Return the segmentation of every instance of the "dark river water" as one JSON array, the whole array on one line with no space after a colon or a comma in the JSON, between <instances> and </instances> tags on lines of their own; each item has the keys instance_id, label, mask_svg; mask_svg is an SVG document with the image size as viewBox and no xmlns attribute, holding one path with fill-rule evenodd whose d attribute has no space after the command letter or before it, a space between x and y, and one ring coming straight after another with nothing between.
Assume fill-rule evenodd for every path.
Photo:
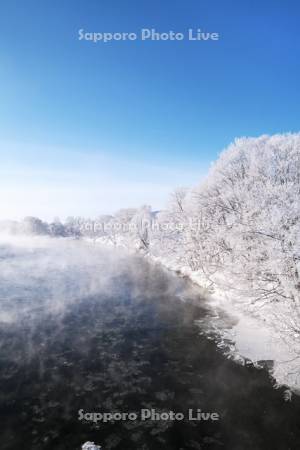
<instances>
[{"instance_id":1,"label":"dark river water","mask_svg":"<svg viewBox=\"0 0 300 450\"><path fill-rule=\"evenodd\" d=\"M79 450L84 442L93 441L106 450L212 449L233 450L300 450L300 399L294 395L291 402L284 401L284 388L275 389L267 371L250 365L241 366L226 357L213 341L202 333L195 321L204 318L209 324L210 312L197 290L186 281L138 257L95 255L89 259L84 252L74 263L76 250L68 251L41 248L33 250L23 249L15 253L9 246L2 250L0 345L0 450ZM79 411L93 413L131 412L137 415L136 420L97 421L79 420ZM142 420L141 411L147 409L159 413L172 411L184 415L183 420ZM217 414L220 420L189 420L188 410ZM61 253L69 257L61 264L56 261Z\"/></svg>"}]
</instances>

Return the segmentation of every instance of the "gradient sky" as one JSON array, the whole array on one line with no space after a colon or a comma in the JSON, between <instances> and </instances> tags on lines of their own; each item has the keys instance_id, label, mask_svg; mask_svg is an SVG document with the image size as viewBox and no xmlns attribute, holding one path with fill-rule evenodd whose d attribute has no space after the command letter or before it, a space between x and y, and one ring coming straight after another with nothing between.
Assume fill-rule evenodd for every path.
<instances>
[{"instance_id":1,"label":"gradient sky","mask_svg":"<svg viewBox=\"0 0 300 450\"><path fill-rule=\"evenodd\" d=\"M300 91L299 87L300 73L300 3L296 0L163 0L26 0L0 0L0 217L18 218L27 215L37 215L46 219L78 214L93 216L114 211L118 208L146 203L161 209L173 187L180 185L193 185L202 178L219 152L238 136L252 136L299 130ZM159 31L186 32L189 27L220 33L219 42L147 42L112 42L107 44L78 41L79 28L94 32L138 32L142 28L155 28Z\"/></svg>"}]
</instances>

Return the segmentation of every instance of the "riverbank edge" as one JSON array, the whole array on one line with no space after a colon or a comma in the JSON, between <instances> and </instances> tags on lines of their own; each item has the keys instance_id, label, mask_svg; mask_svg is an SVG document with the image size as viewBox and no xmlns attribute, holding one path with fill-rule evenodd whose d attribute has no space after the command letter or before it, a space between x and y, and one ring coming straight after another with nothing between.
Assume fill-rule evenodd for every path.
<instances>
[{"instance_id":1,"label":"riverbank edge","mask_svg":"<svg viewBox=\"0 0 300 450\"><path fill-rule=\"evenodd\" d=\"M181 266L170 259L152 255L150 252L144 252L140 251L136 248L128 248L121 240L116 243L109 242L100 238L96 239L84 238L85 241L108 248L117 248L125 250L129 254L139 255L169 271L189 280L199 291L205 298L208 306L214 311L222 310L227 315L231 317L243 327L249 330L254 330L252 334L254 341L245 347L239 340L243 341L239 335L239 331L233 329L231 335L226 335L227 339L231 339L235 348L231 355L233 359L240 363L244 360L250 361L255 365L259 365L259 361L274 361L274 368L269 371L270 376L274 381L274 387L286 387L287 391L287 400L290 400L289 390L295 394L300 395L300 380L298 381L293 377L288 377L288 366L285 372L281 367L298 357L293 351L293 342L286 342L281 338L280 333L264 316L258 314L250 301L246 303L245 298L240 298L236 295L226 292L215 285L209 285L203 276L198 272L192 271L188 266ZM255 354L259 349L261 342L261 338L266 340L264 347L267 354L263 357ZM222 332L220 329L220 336Z\"/></svg>"}]
</instances>

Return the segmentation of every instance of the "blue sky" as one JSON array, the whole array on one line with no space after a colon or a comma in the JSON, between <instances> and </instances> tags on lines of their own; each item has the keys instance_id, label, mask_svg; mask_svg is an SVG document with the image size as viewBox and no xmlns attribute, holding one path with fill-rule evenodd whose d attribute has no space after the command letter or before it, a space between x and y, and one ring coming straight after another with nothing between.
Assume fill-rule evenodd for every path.
<instances>
[{"instance_id":1,"label":"blue sky","mask_svg":"<svg viewBox=\"0 0 300 450\"><path fill-rule=\"evenodd\" d=\"M194 185L207 173L210 162L237 136L252 136L299 130L300 80L300 5L298 1L266 0L186 0L127 0L44 0L2 0L0 18L0 216L20 217L24 215L39 215L44 218L82 214L93 216L123 207L149 203L155 208L162 208L170 190L177 185ZM80 28L94 32L138 32L142 28L154 28L160 32L172 30L186 33L188 28L220 33L220 40L216 42L166 41L145 41L94 43L77 40Z\"/></svg>"}]
</instances>

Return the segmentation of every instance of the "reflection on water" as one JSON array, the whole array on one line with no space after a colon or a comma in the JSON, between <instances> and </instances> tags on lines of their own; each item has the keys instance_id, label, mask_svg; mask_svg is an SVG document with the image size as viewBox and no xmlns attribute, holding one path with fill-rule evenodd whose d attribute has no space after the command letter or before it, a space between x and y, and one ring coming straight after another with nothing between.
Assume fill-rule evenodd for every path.
<instances>
[{"instance_id":1,"label":"reflection on water","mask_svg":"<svg viewBox=\"0 0 300 450\"><path fill-rule=\"evenodd\" d=\"M209 321L210 314L196 291L184 281L139 258L101 252L97 249L77 244L44 245L34 249L5 247L2 252L1 268L0 355L1 450L15 450L62 449L79 450L84 441L94 441L102 446L104 450L147 449L226 449L234 450L261 449L296 449L300 447L300 403L297 397L290 403L284 402L282 389L274 389L267 372L249 365L245 367L236 364L225 356L215 343L199 330L199 324ZM94 412L139 411L144 408L186 413L189 408L218 412L220 421L124 421L95 424L78 420L78 410Z\"/></svg>"}]
</instances>

